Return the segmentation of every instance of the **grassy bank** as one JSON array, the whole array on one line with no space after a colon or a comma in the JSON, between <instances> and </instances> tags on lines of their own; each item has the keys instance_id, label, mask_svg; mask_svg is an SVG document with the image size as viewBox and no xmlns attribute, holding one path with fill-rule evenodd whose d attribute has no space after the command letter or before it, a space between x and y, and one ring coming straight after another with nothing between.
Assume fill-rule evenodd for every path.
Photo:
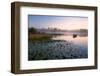
<instances>
[{"instance_id":1,"label":"grassy bank","mask_svg":"<svg viewBox=\"0 0 100 76\"><path fill-rule=\"evenodd\" d=\"M30 42L31 41L35 41L33 42L38 41L47 41L51 40L52 36L47 34L30 34L28 38Z\"/></svg>"}]
</instances>

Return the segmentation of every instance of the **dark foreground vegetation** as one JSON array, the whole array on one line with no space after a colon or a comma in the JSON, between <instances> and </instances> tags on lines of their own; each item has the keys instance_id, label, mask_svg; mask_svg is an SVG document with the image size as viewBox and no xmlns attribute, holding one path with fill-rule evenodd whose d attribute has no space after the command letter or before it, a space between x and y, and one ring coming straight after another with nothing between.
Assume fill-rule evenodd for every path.
<instances>
[{"instance_id":1,"label":"dark foreground vegetation","mask_svg":"<svg viewBox=\"0 0 100 76\"><path fill-rule=\"evenodd\" d=\"M74 45L73 43L65 41L57 40L56 41L54 40L50 41L38 42L30 42L29 40L28 47L28 51L29 49L28 56L28 60L43 60L58 59L72 59L83 58L87 58L87 50L86 49L88 48L83 48L80 46Z\"/></svg>"}]
</instances>

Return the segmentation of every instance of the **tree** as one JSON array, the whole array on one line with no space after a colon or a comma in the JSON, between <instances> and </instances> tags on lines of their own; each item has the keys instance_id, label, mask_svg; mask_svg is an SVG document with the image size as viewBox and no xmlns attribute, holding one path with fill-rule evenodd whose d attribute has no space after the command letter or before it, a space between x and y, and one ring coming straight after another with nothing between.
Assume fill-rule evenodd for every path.
<instances>
[{"instance_id":1,"label":"tree","mask_svg":"<svg viewBox=\"0 0 100 76\"><path fill-rule=\"evenodd\" d=\"M36 33L36 29L32 27L33 28L29 28L29 31L28 29L29 33Z\"/></svg>"}]
</instances>

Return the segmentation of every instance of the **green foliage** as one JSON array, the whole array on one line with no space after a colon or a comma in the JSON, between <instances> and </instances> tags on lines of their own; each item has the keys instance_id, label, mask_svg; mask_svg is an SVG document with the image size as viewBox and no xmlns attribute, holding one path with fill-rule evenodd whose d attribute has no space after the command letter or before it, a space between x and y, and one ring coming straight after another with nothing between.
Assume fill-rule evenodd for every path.
<instances>
[{"instance_id":1,"label":"green foliage","mask_svg":"<svg viewBox=\"0 0 100 76\"><path fill-rule=\"evenodd\" d=\"M34 35L32 33L29 37L29 41L46 41L51 40L52 36L48 35L42 35L38 34Z\"/></svg>"}]
</instances>

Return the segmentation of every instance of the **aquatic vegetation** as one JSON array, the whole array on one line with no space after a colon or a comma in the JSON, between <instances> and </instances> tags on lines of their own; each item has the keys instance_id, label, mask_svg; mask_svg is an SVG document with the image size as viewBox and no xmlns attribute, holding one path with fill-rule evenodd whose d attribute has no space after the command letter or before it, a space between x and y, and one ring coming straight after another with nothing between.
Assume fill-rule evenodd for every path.
<instances>
[{"instance_id":1,"label":"aquatic vegetation","mask_svg":"<svg viewBox=\"0 0 100 76\"><path fill-rule=\"evenodd\" d=\"M49 40L50 41L52 37L53 36L46 34L30 34L28 40L33 42L38 41L48 41Z\"/></svg>"},{"instance_id":2,"label":"aquatic vegetation","mask_svg":"<svg viewBox=\"0 0 100 76\"><path fill-rule=\"evenodd\" d=\"M88 57L87 52L87 48L83 48L80 46L76 45L72 42L61 40L51 40L49 41L37 42L33 42L29 41L28 46L28 60L43 60L58 59L70 59L83 58L87 58Z\"/></svg>"}]
</instances>

